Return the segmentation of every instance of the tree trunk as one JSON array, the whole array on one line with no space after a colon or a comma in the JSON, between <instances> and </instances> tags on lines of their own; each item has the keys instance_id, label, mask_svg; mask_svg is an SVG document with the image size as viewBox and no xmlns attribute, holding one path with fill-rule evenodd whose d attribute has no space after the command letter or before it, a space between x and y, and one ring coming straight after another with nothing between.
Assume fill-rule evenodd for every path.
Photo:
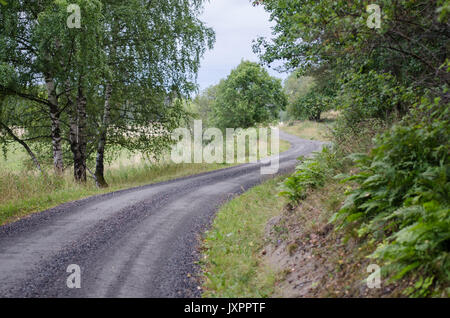
<instances>
[{"instance_id":1,"label":"tree trunk","mask_svg":"<svg viewBox=\"0 0 450 318\"><path fill-rule=\"evenodd\" d=\"M87 120L86 113L86 98L83 93L81 86L79 86L78 91L78 95L75 107L76 108L72 110L70 118L70 134L69 138L70 142L70 147L73 154L74 170L74 177L76 181L81 183L85 183L87 179L86 174L86 147L87 143L86 136L86 124Z\"/></svg>"},{"instance_id":2,"label":"tree trunk","mask_svg":"<svg viewBox=\"0 0 450 318\"><path fill-rule=\"evenodd\" d=\"M86 155L87 145L86 126L87 122L86 111L86 98L83 93L81 85L78 90L77 108L78 118L78 146L79 154L78 159L74 165L74 174L77 181L85 183L86 181Z\"/></svg>"},{"instance_id":3,"label":"tree trunk","mask_svg":"<svg viewBox=\"0 0 450 318\"><path fill-rule=\"evenodd\" d=\"M109 83L106 88L105 97L104 112L102 122L102 126L100 127L99 138L97 148L95 175L97 184L100 187L109 187L104 177L104 154L107 137L107 130L109 125L110 119L110 100L112 92L112 85Z\"/></svg>"},{"instance_id":4,"label":"tree trunk","mask_svg":"<svg viewBox=\"0 0 450 318\"><path fill-rule=\"evenodd\" d=\"M105 93L105 98L102 122L99 129L99 135L97 147L97 151L95 172L95 176L96 182L98 187L109 187L104 177L104 156L105 148L107 141L107 136L108 128L110 123L111 101L110 101L113 89L111 80L107 82ZM112 69L115 65L116 53L116 36L119 31L119 26L113 18L111 22L112 37L111 48L109 58L109 63Z\"/></svg>"},{"instance_id":5,"label":"tree trunk","mask_svg":"<svg viewBox=\"0 0 450 318\"><path fill-rule=\"evenodd\" d=\"M52 76L46 76L46 84L48 95L48 99L51 105L49 107L51 123L51 132L53 152L53 159L54 169L57 175L61 175L63 172L63 156L61 143L62 141L61 137L60 122L60 115L58 107L58 102L55 85Z\"/></svg>"}]
</instances>

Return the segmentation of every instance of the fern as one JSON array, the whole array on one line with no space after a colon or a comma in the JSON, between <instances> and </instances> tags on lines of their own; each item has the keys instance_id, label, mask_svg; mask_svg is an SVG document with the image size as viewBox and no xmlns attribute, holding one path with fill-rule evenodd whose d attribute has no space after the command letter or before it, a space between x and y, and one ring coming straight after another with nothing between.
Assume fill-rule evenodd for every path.
<instances>
[{"instance_id":1,"label":"fern","mask_svg":"<svg viewBox=\"0 0 450 318\"><path fill-rule=\"evenodd\" d=\"M449 195L450 185L448 177L450 171L448 157L450 152L449 139L448 104L439 112L433 112L439 116L432 119L421 116L420 111L431 113L430 109L441 107L438 100L434 104L429 102L419 107L400 125L394 126L391 130L375 139L376 146L369 155L357 155L353 156L360 170L357 174L344 179L344 182L353 181L358 183L359 187L351 191L340 211L333 216L332 221L339 222L340 228L355 223L359 224L358 234L362 236L378 233L385 233L382 243L370 257L385 261L385 272L393 274L394 281L410 273L424 273L416 288L410 288L406 291L409 296L427 296L433 283L439 282L450 283L450 212Z\"/></svg>"},{"instance_id":2,"label":"fern","mask_svg":"<svg viewBox=\"0 0 450 318\"><path fill-rule=\"evenodd\" d=\"M296 167L296 171L281 184L279 195L287 197L292 203L297 203L305 198L308 190L321 187L323 186L327 178L331 177L332 173L332 169L330 168L329 161L332 160L334 154L328 147L324 147L322 152L316 154L314 158L306 158L301 157L297 159L302 162Z\"/></svg>"}]
</instances>

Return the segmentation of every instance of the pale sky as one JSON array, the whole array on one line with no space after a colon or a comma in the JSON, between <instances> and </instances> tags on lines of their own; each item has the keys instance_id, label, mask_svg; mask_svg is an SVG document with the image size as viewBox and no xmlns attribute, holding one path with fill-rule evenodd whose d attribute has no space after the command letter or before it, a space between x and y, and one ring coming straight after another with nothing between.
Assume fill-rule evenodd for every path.
<instances>
[{"instance_id":1,"label":"pale sky","mask_svg":"<svg viewBox=\"0 0 450 318\"><path fill-rule=\"evenodd\" d=\"M210 2L205 4L205 8L203 13L200 18L208 26L213 28L216 33L216 42L213 50L206 52L202 61L198 77L198 83L201 90L218 83L223 78L229 75L230 71L238 65L242 59L258 62L259 60L252 50L252 41L261 36L271 37L271 24L269 21L269 15L261 6L253 7L248 0L210 0ZM269 73L273 76L283 79L288 75L284 73L279 73L269 68Z\"/></svg>"}]
</instances>

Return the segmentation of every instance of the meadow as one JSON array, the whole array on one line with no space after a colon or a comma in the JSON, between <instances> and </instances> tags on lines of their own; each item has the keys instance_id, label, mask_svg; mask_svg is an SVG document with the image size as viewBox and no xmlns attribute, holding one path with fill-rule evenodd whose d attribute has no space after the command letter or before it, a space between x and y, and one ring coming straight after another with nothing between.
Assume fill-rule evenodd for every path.
<instances>
[{"instance_id":1,"label":"meadow","mask_svg":"<svg viewBox=\"0 0 450 318\"><path fill-rule=\"evenodd\" d=\"M139 155L133 154L125 150L121 150L112 161L106 164L105 171L105 177L109 184L109 188L98 188L91 176L85 184L80 184L74 180L71 167L67 167L63 176L55 176L47 166L45 176L41 175L33 166L26 152L19 144L9 144L7 154L0 155L0 224L12 222L30 214L44 210L64 203L91 196L139 186L154 183L165 181L232 166L234 164L218 163L182 163L176 164L171 161L168 153L158 161L150 160ZM280 139L280 152L286 151L289 147L289 143Z\"/></svg>"}]
</instances>

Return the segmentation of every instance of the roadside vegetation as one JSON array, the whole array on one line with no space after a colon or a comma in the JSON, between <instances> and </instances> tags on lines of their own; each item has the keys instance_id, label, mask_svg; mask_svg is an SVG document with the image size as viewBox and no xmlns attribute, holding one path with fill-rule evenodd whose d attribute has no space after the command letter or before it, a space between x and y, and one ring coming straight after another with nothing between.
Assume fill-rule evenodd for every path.
<instances>
[{"instance_id":1,"label":"roadside vegetation","mask_svg":"<svg viewBox=\"0 0 450 318\"><path fill-rule=\"evenodd\" d=\"M75 181L69 172L59 176L49 172L43 177L39 172L35 170L32 163L22 147L11 143L6 157L0 156L0 225L6 223L14 221L31 213L41 211L63 203L90 196L173 179L228 167L238 163L230 164L224 162L218 163L183 163L175 164L167 153L158 162L124 150L117 154L116 159L107 164L105 174L111 185L107 188L98 187L91 176L84 185ZM288 142L280 140L280 152L288 150L290 146ZM269 135L267 148L269 157L272 153ZM248 140L247 140L245 160L249 161L248 150ZM237 155L237 148L235 143L235 160Z\"/></svg>"},{"instance_id":2,"label":"roadside vegetation","mask_svg":"<svg viewBox=\"0 0 450 318\"><path fill-rule=\"evenodd\" d=\"M201 59L206 50L212 48L215 40L215 32L198 19L205 1L180 0L136 1L116 2L96 0L12 2L0 9L0 145L3 154L0 160L0 224L70 201L88 196L176 178L230 166L220 159L213 163L173 163L169 157L170 148L180 140L174 140L172 133L181 126L192 130L194 119L203 119L203 133L208 127L241 128L265 127L277 121L279 109L285 109L286 99L281 87L281 81L269 76L266 70L256 63L243 61L217 88L217 99L199 107L192 100L197 91L196 78ZM71 28L67 22L69 4L79 6L81 17L80 27ZM280 151L288 150L288 142L280 141ZM203 146L214 143L212 139L203 141ZM272 147L270 141L267 146L270 156ZM249 157L248 139L245 156Z\"/></svg>"},{"instance_id":3,"label":"roadside vegetation","mask_svg":"<svg viewBox=\"0 0 450 318\"><path fill-rule=\"evenodd\" d=\"M261 251L265 245L265 226L270 219L279 213L286 201L277 197L277 185L283 178L278 177L253 188L227 203L218 211L212 227L205 234L203 245L203 257L200 261L202 273L205 278L203 284L203 297L268 297L274 293L274 285L278 274L261 262Z\"/></svg>"},{"instance_id":4,"label":"roadside vegetation","mask_svg":"<svg viewBox=\"0 0 450 318\"><path fill-rule=\"evenodd\" d=\"M309 140L330 141L332 140L332 129L339 112L335 111L326 111L322 116L322 120L320 121L300 120L290 119L280 124L280 129L285 132L299 137L303 139Z\"/></svg>"},{"instance_id":5,"label":"roadside vegetation","mask_svg":"<svg viewBox=\"0 0 450 318\"><path fill-rule=\"evenodd\" d=\"M32 172L2 171L0 175L0 191L2 195L0 199L0 225L15 221L31 213L42 211L66 202L72 201L90 196L168 180L227 167L227 164L196 164L152 163L143 161L132 165L126 165L113 169L108 170L105 174L111 184L108 188L98 188L93 180L88 180L84 185L73 180L73 176L69 174L58 176L48 174L43 182L42 176Z\"/></svg>"},{"instance_id":6,"label":"roadside vegetation","mask_svg":"<svg viewBox=\"0 0 450 318\"><path fill-rule=\"evenodd\" d=\"M346 190L342 195L335 194L342 199L327 223L345 238L353 238L361 252L361 257L355 256L340 261L347 264L357 263L365 257L379 266L384 286L391 284L400 287L382 291L387 295L394 292L405 296L420 297L430 296L446 297L450 295L450 243L449 170L448 154L450 149L448 78L448 1L418 1L382 2L383 15L380 30L371 32L367 26L364 2L358 2L346 7L341 2L327 3L308 1L301 6L296 6L295 1L285 7L281 1L269 0L262 3L279 23L275 27L277 34L273 40L260 39L257 47L264 61L270 62L280 58L288 58L288 67L298 67L297 72L315 76L316 89L305 94L292 106L309 119L321 107L338 109L340 113L332 130L332 145L312 159L302 160L295 173L284 182L281 194L288 198L292 207L303 207L311 192L324 190L338 180ZM297 34L304 35L302 44L297 45ZM283 36L291 33L292 38ZM296 59L291 57L298 52Z\"/></svg>"},{"instance_id":7,"label":"roadside vegetation","mask_svg":"<svg viewBox=\"0 0 450 318\"><path fill-rule=\"evenodd\" d=\"M285 83L285 91L289 93L287 111L280 113L284 128L305 138L323 138L319 128L327 122L323 116L329 109L337 111L338 115L330 127L327 139L331 143L312 158L301 158L295 172L280 184L279 194L290 202L285 207L274 212L275 217L268 223L267 244L259 249L258 264L266 263L279 275L269 296L304 297L450 297L450 231L449 170L450 136L448 80L449 76L448 43L449 1L379 1L382 12L380 29L369 28L370 12L366 12L367 1L299 1L265 0L254 1L254 5L263 5L275 22L273 39L259 38L253 47L264 63L285 60L284 68L294 71L297 81L290 77ZM381 285L368 288L379 275ZM295 126L289 126L289 121L299 121ZM314 132L308 132L308 128L315 127Z\"/></svg>"}]
</instances>

